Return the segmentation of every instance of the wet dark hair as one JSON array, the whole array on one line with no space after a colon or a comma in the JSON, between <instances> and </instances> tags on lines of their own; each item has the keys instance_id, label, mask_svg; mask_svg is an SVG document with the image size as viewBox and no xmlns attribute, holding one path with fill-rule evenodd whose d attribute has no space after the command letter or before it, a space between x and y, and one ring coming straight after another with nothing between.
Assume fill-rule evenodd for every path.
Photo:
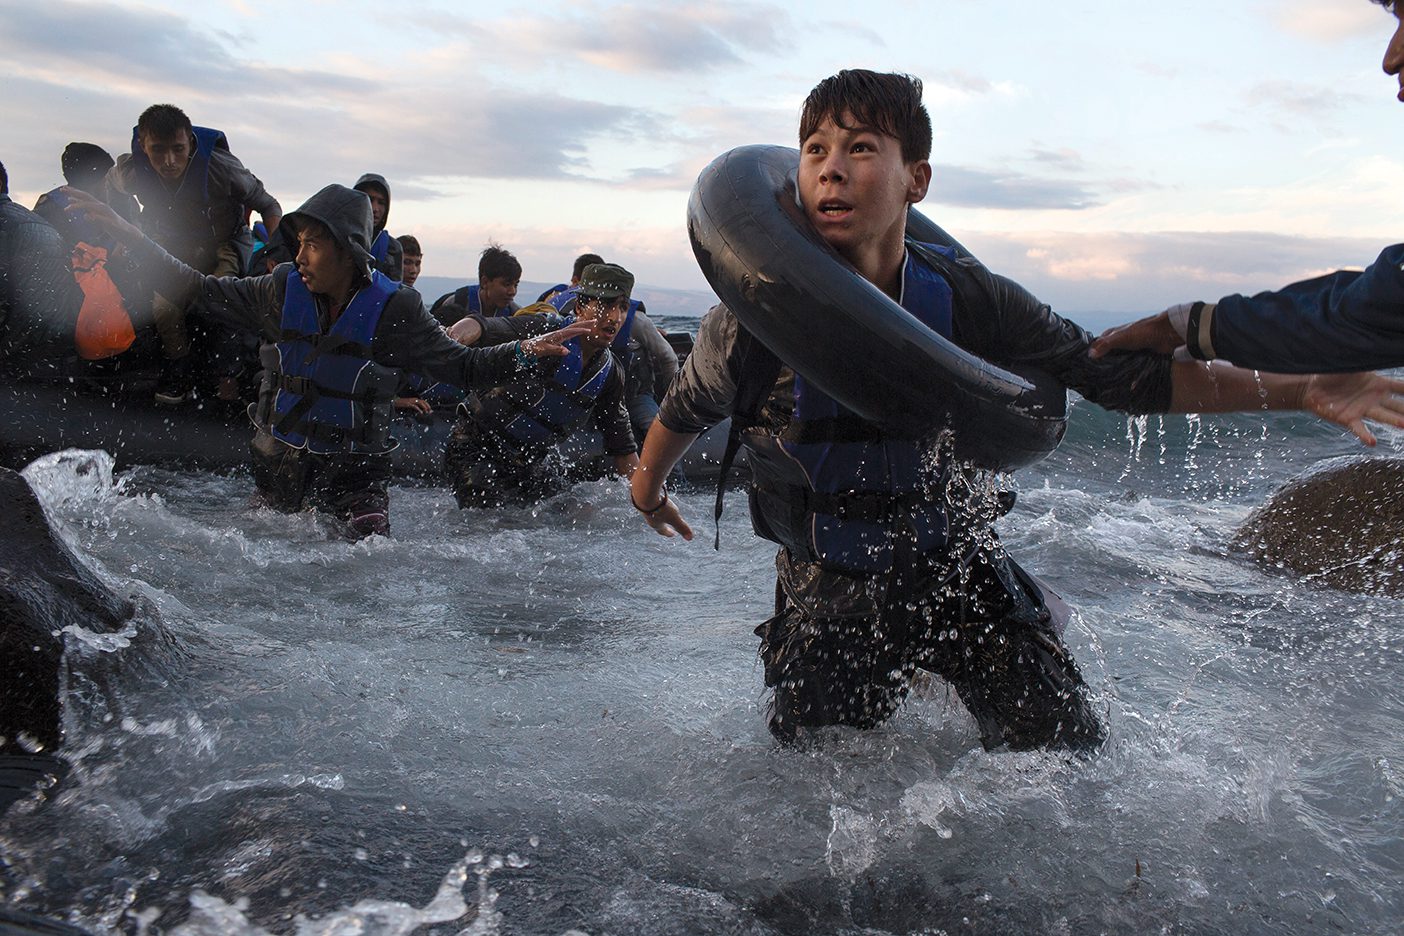
<instances>
[{"instance_id":1,"label":"wet dark hair","mask_svg":"<svg viewBox=\"0 0 1404 936\"><path fill-rule=\"evenodd\" d=\"M586 266L605 262L600 255L592 253L585 253L575 259L572 272L572 279L579 280Z\"/></svg>"},{"instance_id":2,"label":"wet dark hair","mask_svg":"<svg viewBox=\"0 0 1404 936\"><path fill-rule=\"evenodd\" d=\"M480 283L489 279L505 279L510 282L519 281L522 274L522 268L516 257L510 252L496 244L490 244L481 254L478 269L478 278Z\"/></svg>"},{"instance_id":3,"label":"wet dark hair","mask_svg":"<svg viewBox=\"0 0 1404 936\"><path fill-rule=\"evenodd\" d=\"M187 137L193 134L193 125L187 116L180 108L170 104L157 104L149 107L140 115L137 126L139 136L162 140Z\"/></svg>"},{"instance_id":4,"label":"wet dark hair","mask_svg":"<svg viewBox=\"0 0 1404 936\"><path fill-rule=\"evenodd\" d=\"M867 127L898 139L904 162L929 159L933 134L930 119L922 100L921 80L907 74L879 73L861 69L849 69L823 80L810 92L803 105L799 127L799 140L801 144L828 118L844 130ZM846 116L852 119L852 124L843 123Z\"/></svg>"},{"instance_id":5,"label":"wet dark hair","mask_svg":"<svg viewBox=\"0 0 1404 936\"><path fill-rule=\"evenodd\" d=\"M113 167L115 161L106 150L95 144L83 142L70 142L61 154L61 166L64 177L71 184L82 177L100 175Z\"/></svg>"},{"instance_id":6,"label":"wet dark hair","mask_svg":"<svg viewBox=\"0 0 1404 936\"><path fill-rule=\"evenodd\" d=\"M420 243L415 236L407 234L397 236L396 240L401 244L404 255L411 256L423 256L423 251Z\"/></svg>"},{"instance_id":7,"label":"wet dark hair","mask_svg":"<svg viewBox=\"0 0 1404 936\"><path fill-rule=\"evenodd\" d=\"M0 162L0 195L8 195L8 175L2 162Z\"/></svg>"}]
</instances>

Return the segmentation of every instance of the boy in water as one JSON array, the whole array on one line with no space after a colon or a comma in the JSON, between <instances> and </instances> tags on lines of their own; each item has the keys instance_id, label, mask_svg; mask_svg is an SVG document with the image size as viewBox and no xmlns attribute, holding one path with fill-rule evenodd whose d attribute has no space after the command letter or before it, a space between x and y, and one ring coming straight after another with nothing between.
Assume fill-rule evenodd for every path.
<instances>
[{"instance_id":1,"label":"boy in water","mask_svg":"<svg viewBox=\"0 0 1404 936\"><path fill-rule=\"evenodd\" d=\"M779 543L776 613L756 629L771 699L768 728L782 741L822 725L876 726L896 711L919 668L947 679L977 720L985 747L1091 749L1106 736L1083 678L1058 633L1045 593L1005 552L992 528L993 512L950 502L954 468L929 469L929 453L917 439L903 438L862 419L769 355L722 305L704 317L694 349L667 395L631 482L632 501L650 526L663 535L693 536L663 484L668 473L698 434L731 415L750 423L743 436L753 477L752 518L756 534ZM806 99L801 118L798 194L807 221L858 272L913 314L971 352L998 364L1038 366L1099 405L1132 413L1305 407L1345 425L1367 416L1404 426L1404 383L1366 374L1328 380L1265 377L1261 389L1250 373L1143 353L1088 359L1091 335L1058 316L1017 285L944 248L906 243L907 207L924 199L931 179L931 127L916 78L850 69L821 82ZM757 412L742 413L738 404L748 399L764 401ZM852 361L855 368L881 368L882 361ZM815 340L842 342L843 335L817 335Z\"/></svg>"}]
</instances>

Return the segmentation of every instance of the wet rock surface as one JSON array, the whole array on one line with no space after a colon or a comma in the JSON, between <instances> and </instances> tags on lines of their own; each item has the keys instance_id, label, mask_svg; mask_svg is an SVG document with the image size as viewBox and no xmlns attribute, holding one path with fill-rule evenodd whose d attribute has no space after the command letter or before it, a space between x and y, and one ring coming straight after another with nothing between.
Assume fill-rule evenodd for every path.
<instances>
[{"instance_id":1,"label":"wet rock surface","mask_svg":"<svg viewBox=\"0 0 1404 936\"><path fill-rule=\"evenodd\" d=\"M1404 598L1404 457L1345 457L1328 460L1276 492L1238 528L1233 543L1265 568L1290 573L1339 589Z\"/></svg>"}]
</instances>

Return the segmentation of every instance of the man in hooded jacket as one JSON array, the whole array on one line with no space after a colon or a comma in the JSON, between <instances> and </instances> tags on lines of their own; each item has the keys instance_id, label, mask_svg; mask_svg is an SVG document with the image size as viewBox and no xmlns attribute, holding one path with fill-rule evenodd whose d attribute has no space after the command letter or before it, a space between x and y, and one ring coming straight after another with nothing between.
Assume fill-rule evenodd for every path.
<instances>
[{"instance_id":1,"label":"man in hooded jacket","mask_svg":"<svg viewBox=\"0 0 1404 936\"><path fill-rule=\"evenodd\" d=\"M284 235L295 248L296 262L279 264L270 274L247 278L205 276L166 253L104 205L69 189L79 210L108 230L169 294L184 301L199 298L201 310L234 327L259 333L265 341L259 353L264 367L259 400L249 410L257 431L251 444L257 488L270 507L291 512L309 506L331 513L345 524L345 535L354 539L388 531L388 454L397 444L389 435L390 413L403 369L462 387L491 387L508 381L521 365L540 355L564 355L563 342L590 329L576 326L524 341L483 349L468 348L448 338L426 311L417 292L394 282L372 267L369 248L372 225L371 203L364 193L330 184L283 220Z\"/></svg>"},{"instance_id":2,"label":"man in hooded jacket","mask_svg":"<svg viewBox=\"0 0 1404 936\"><path fill-rule=\"evenodd\" d=\"M389 234L386 228L391 201L391 195L388 183L382 175L367 172L357 180L354 189L367 195L371 202L373 218L373 227L370 243L370 251L375 268L393 280L403 281L403 246L397 239Z\"/></svg>"}]
</instances>

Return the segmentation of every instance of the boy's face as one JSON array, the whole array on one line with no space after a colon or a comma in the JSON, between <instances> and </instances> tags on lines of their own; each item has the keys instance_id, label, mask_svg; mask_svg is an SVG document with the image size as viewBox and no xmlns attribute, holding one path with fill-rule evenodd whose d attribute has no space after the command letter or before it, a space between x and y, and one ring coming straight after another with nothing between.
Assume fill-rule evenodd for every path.
<instances>
[{"instance_id":1,"label":"boy's face","mask_svg":"<svg viewBox=\"0 0 1404 936\"><path fill-rule=\"evenodd\" d=\"M373 214L373 228L377 231L382 230L388 221L389 200L385 192L375 185L369 185L362 189L370 201Z\"/></svg>"},{"instance_id":2,"label":"boy's face","mask_svg":"<svg viewBox=\"0 0 1404 936\"><path fill-rule=\"evenodd\" d=\"M402 282L408 286L412 286L419 276L422 269L422 255L405 253L403 257L402 270Z\"/></svg>"},{"instance_id":3,"label":"boy's face","mask_svg":"<svg viewBox=\"0 0 1404 936\"><path fill-rule=\"evenodd\" d=\"M296 265L303 282L311 292L339 296L347 292L354 277L354 268L350 259L324 230L310 224L301 228L296 234Z\"/></svg>"},{"instance_id":4,"label":"boy's face","mask_svg":"<svg viewBox=\"0 0 1404 936\"><path fill-rule=\"evenodd\" d=\"M1386 74L1398 77L1401 86L1397 96L1400 101L1404 101L1404 5L1397 5L1394 10L1397 20L1397 27L1387 46L1382 66Z\"/></svg>"},{"instance_id":5,"label":"boy's face","mask_svg":"<svg viewBox=\"0 0 1404 936\"><path fill-rule=\"evenodd\" d=\"M178 181L183 175L190 161L192 154L192 144L190 136L183 134L174 137L164 138L141 134L140 143L143 152L159 177L170 182Z\"/></svg>"},{"instance_id":6,"label":"boy's face","mask_svg":"<svg viewBox=\"0 0 1404 936\"><path fill-rule=\"evenodd\" d=\"M482 279L479 286L479 298L485 311L501 309L509 305L513 300L517 292L519 281L515 279L509 279L504 277Z\"/></svg>"},{"instance_id":7,"label":"boy's face","mask_svg":"<svg viewBox=\"0 0 1404 936\"><path fill-rule=\"evenodd\" d=\"M853 259L857 250L895 237L899 244L905 229L907 206L924 198L930 179L930 166L926 160L904 162L899 139L867 127L842 129L829 117L802 144L798 179L799 195L806 214L825 240L843 256ZM844 123L855 123L846 114Z\"/></svg>"},{"instance_id":8,"label":"boy's face","mask_svg":"<svg viewBox=\"0 0 1404 936\"><path fill-rule=\"evenodd\" d=\"M576 308L576 316L578 324L588 324L593 326L592 331L581 336L582 346L595 350L609 346L617 335L626 317L630 301L627 295L612 299L581 297Z\"/></svg>"}]
</instances>

